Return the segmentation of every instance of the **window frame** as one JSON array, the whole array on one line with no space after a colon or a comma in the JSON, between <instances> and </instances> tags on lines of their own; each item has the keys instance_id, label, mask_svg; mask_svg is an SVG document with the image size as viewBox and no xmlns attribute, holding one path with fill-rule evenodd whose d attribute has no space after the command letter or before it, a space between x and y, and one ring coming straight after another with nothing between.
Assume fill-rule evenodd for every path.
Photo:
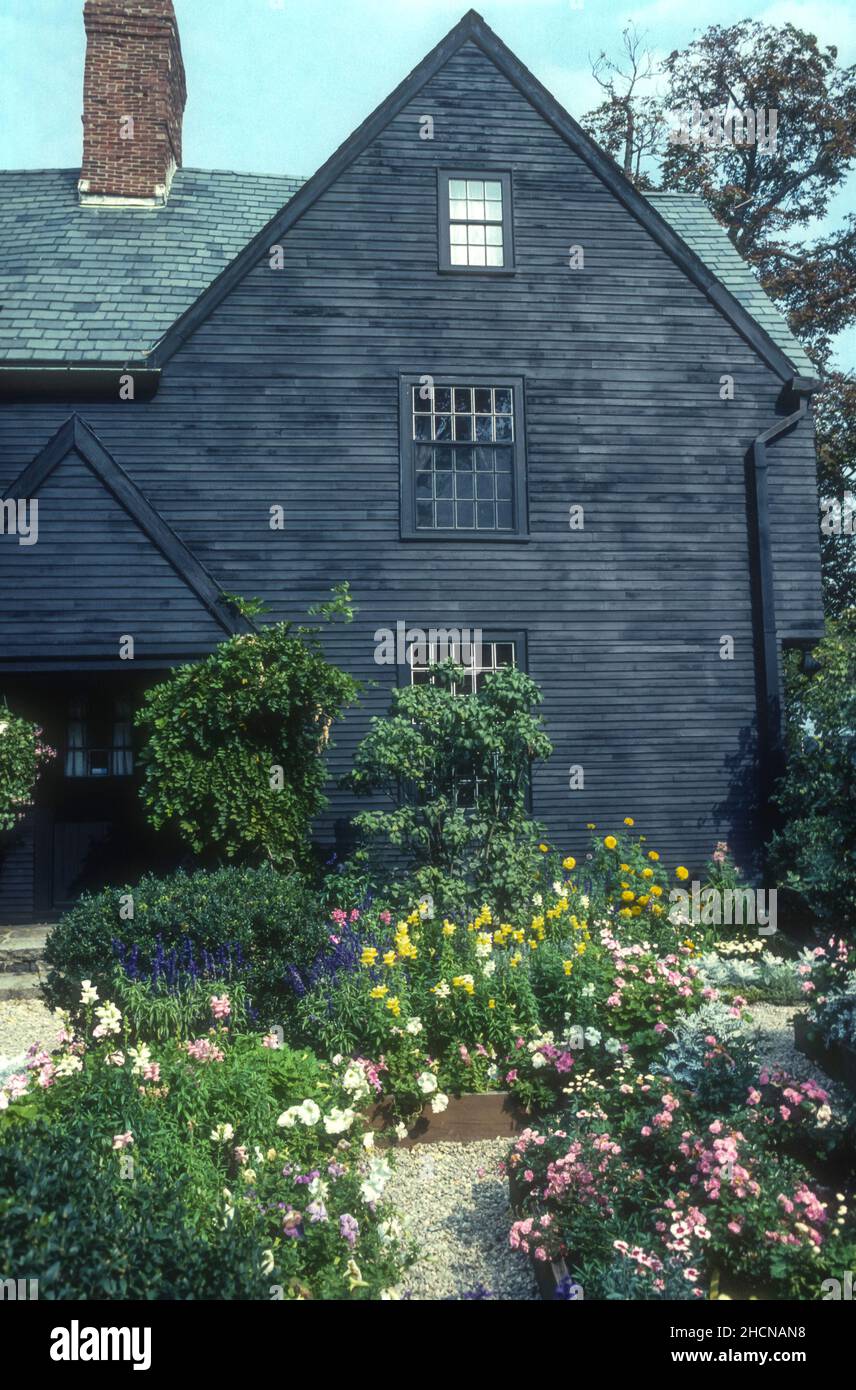
<instances>
[{"instance_id":1,"label":"window frame","mask_svg":"<svg viewBox=\"0 0 856 1390\"><path fill-rule=\"evenodd\" d=\"M453 168L443 167L437 169L438 224L438 270L440 274L456 274L468 276L493 276L514 275L516 270L513 225L513 178L511 169L477 168L458 166ZM454 265L451 261L449 194L449 180L456 179L476 179L502 183L502 224L504 264L500 266L484 266Z\"/></svg>"},{"instance_id":2,"label":"window frame","mask_svg":"<svg viewBox=\"0 0 856 1390\"><path fill-rule=\"evenodd\" d=\"M400 373L399 380L400 527L401 538L408 540L481 544L529 542L529 531L526 456L525 378L498 373L488 376L483 373L462 370L449 373ZM416 476L414 447L419 441L413 440L412 407L412 388L419 387L425 375L431 376L434 387L508 388L512 390L514 405L512 414L514 439L509 447L512 459L513 525L509 530L491 530L439 528L419 529L416 524Z\"/></svg>"}]
</instances>

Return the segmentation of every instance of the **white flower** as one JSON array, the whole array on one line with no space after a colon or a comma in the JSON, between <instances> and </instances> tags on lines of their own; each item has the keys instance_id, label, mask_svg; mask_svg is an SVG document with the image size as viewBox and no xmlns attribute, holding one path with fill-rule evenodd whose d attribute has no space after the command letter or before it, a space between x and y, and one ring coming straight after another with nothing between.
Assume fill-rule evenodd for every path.
<instances>
[{"instance_id":1,"label":"white flower","mask_svg":"<svg viewBox=\"0 0 856 1390\"><path fill-rule=\"evenodd\" d=\"M398 1122L395 1126L395 1134L399 1140L403 1140L407 1138L408 1132L407 1126L403 1122Z\"/></svg>"},{"instance_id":2,"label":"white flower","mask_svg":"<svg viewBox=\"0 0 856 1390\"><path fill-rule=\"evenodd\" d=\"M373 1131L367 1131L363 1136L362 1143L365 1150L370 1151L374 1149L375 1136Z\"/></svg>"},{"instance_id":3,"label":"white flower","mask_svg":"<svg viewBox=\"0 0 856 1390\"><path fill-rule=\"evenodd\" d=\"M412 1035L417 1035L422 1032L423 1026L420 1018L415 1016L407 1021L405 1032Z\"/></svg>"},{"instance_id":4,"label":"white flower","mask_svg":"<svg viewBox=\"0 0 856 1390\"><path fill-rule=\"evenodd\" d=\"M543 903L543 899L541 893L535 893L532 898L532 902L536 907L540 907Z\"/></svg>"},{"instance_id":5,"label":"white flower","mask_svg":"<svg viewBox=\"0 0 856 1390\"><path fill-rule=\"evenodd\" d=\"M87 979L82 981L81 1004L87 1005L95 1002L98 998L98 991L92 984L91 980Z\"/></svg>"},{"instance_id":6,"label":"white flower","mask_svg":"<svg viewBox=\"0 0 856 1390\"><path fill-rule=\"evenodd\" d=\"M71 1054L67 1054L56 1064L55 1074L62 1077L70 1075L81 1070L83 1065L82 1061L78 1056Z\"/></svg>"},{"instance_id":7,"label":"white flower","mask_svg":"<svg viewBox=\"0 0 856 1390\"><path fill-rule=\"evenodd\" d=\"M318 1122L321 1117L321 1112L316 1102L310 1099L305 1099L303 1103L297 1108L297 1116L304 1125L308 1127L314 1126Z\"/></svg>"},{"instance_id":8,"label":"white flower","mask_svg":"<svg viewBox=\"0 0 856 1390\"><path fill-rule=\"evenodd\" d=\"M235 1217L235 1208L232 1201L232 1194L228 1188L223 1188L223 1195L225 1199L224 1212L224 1217L221 1228L225 1229Z\"/></svg>"},{"instance_id":9,"label":"white flower","mask_svg":"<svg viewBox=\"0 0 856 1390\"><path fill-rule=\"evenodd\" d=\"M350 1108L345 1109L333 1108L325 1118L324 1123L325 1131L329 1134L336 1134L345 1132L350 1129L356 1117L354 1110ZM315 1104L310 1101L303 1104Z\"/></svg>"},{"instance_id":10,"label":"white flower","mask_svg":"<svg viewBox=\"0 0 856 1390\"><path fill-rule=\"evenodd\" d=\"M308 1186L308 1191L312 1197L322 1201L325 1201L329 1193L329 1183L324 1179L319 1176L313 1179Z\"/></svg>"},{"instance_id":11,"label":"white flower","mask_svg":"<svg viewBox=\"0 0 856 1390\"><path fill-rule=\"evenodd\" d=\"M231 1140L234 1136L234 1127L229 1123L221 1123L215 1127L210 1136L212 1141L221 1143L225 1143Z\"/></svg>"},{"instance_id":12,"label":"white flower","mask_svg":"<svg viewBox=\"0 0 856 1390\"><path fill-rule=\"evenodd\" d=\"M558 880L553 882L552 886L554 894L559 897L565 896L566 894L565 886Z\"/></svg>"},{"instance_id":13,"label":"white flower","mask_svg":"<svg viewBox=\"0 0 856 1390\"><path fill-rule=\"evenodd\" d=\"M99 1037L109 1034L119 1034L121 1026L122 1015L114 1003L109 1001L96 1009L95 1013L100 1023L94 1031Z\"/></svg>"},{"instance_id":14,"label":"white flower","mask_svg":"<svg viewBox=\"0 0 856 1390\"><path fill-rule=\"evenodd\" d=\"M417 1084L424 1095L430 1095L436 1091L438 1085L436 1076L431 1071L425 1071L417 1077Z\"/></svg>"},{"instance_id":15,"label":"white flower","mask_svg":"<svg viewBox=\"0 0 856 1390\"><path fill-rule=\"evenodd\" d=\"M346 1068L342 1078L342 1084L344 1088L359 1098L368 1094L369 1088L363 1068L353 1063Z\"/></svg>"},{"instance_id":16,"label":"white flower","mask_svg":"<svg viewBox=\"0 0 856 1390\"><path fill-rule=\"evenodd\" d=\"M832 1117L832 1113L831 1108L825 1104L818 1108L816 1115L816 1122L817 1126L822 1128L828 1125Z\"/></svg>"},{"instance_id":17,"label":"white flower","mask_svg":"<svg viewBox=\"0 0 856 1390\"><path fill-rule=\"evenodd\" d=\"M547 1060L541 1052L533 1054L532 1061L533 1068L540 1069L547 1065Z\"/></svg>"},{"instance_id":18,"label":"white flower","mask_svg":"<svg viewBox=\"0 0 856 1390\"><path fill-rule=\"evenodd\" d=\"M280 1127L292 1128L296 1125L300 1107L296 1106L292 1106L278 1117L277 1124Z\"/></svg>"},{"instance_id":19,"label":"white flower","mask_svg":"<svg viewBox=\"0 0 856 1390\"><path fill-rule=\"evenodd\" d=\"M362 1183L360 1189L363 1199L367 1202L376 1202L380 1200L388 1181L392 1175L392 1171L387 1161L383 1158L375 1157L370 1162L367 1178Z\"/></svg>"},{"instance_id":20,"label":"white flower","mask_svg":"<svg viewBox=\"0 0 856 1390\"><path fill-rule=\"evenodd\" d=\"M445 980L441 980L434 988L433 993L440 998L445 998L449 996L450 992L450 987Z\"/></svg>"},{"instance_id":21,"label":"white flower","mask_svg":"<svg viewBox=\"0 0 856 1390\"><path fill-rule=\"evenodd\" d=\"M341 1064L344 1059L342 1054L335 1054L332 1060L333 1065L337 1066Z\"/></svg>"},{"instance_id":22,"label":"white flower","mask_svg":"<svg viewBox=\"0 0 856 1390\"><path fill-rule=\"evenodd\" d=\"M378 1238L381 1245L387 1245L401 1238L402 1234L402 1228L400 1223L397 1218L393 1217L379 1223L377 1227Z\"/></svg>"},{"instance_id":23,"label":"white flower","mask_svg":"<svg viewBox=\"0 0 856 1390\"><path fill-rule=\"evenodd\" d=\"M133 1060L133 1072L140 1073L144 1071L151 1063L151 1055L150 1050L146 1044L142 1043L138 1049L132 1048L129 1049L129 1055Z\"/></svg>"},{"instance_id":24,"label":"white flower","mask_svg":"<svg viewBox=\"0 0 856 1390\"><path fill-rule=\"evenodd\" d=\"M619 1052L621 1048L620 1042L614 1038L609 1038L604 1045L606 1051L613 1055Z\"/></svg>"},{"instance_id":25,"label":"white flower","mask_svg":"<svg viewBox=\"0 0 856 1390\"><path fill-rule=\"evenodd\" d=\"M485 962L482 968L482 976L485 978L490 978L496 971L496 961L492 959Z\"/></svg>"},{"instance_id":26,"label":"white flower","mask_svg":"<svg viewBox=\"0 0 856 1390\"><path fill-rule=\"evenodd\" d=\"M447 1109L449 1102L448 1096L442 1093L438 1092L431 1098L431 1108L433 1113L438 1114L443 1112Z\"/></svg>"},{"instance_id":27,"label":"white flower","mask_svg":"<svg viewBox=\"0 0 856 1390\"><path fill-rule=\"evenodd\" d=\"M597 1029L590 1027L585 1029L584 1036L585 1043L591 1046L595 1046L601 1042L601 1034Z\"/></svg>"},{"instance_id":28,"label":"white flower","mask_svg":"<svg viewBox=\"0 0 856 1390\"><path fill-rule=\"evenodd\" d=\"M493 947L492 937L487 933L479 933L476 938L475 954L478 958L483 959L487 957L492 953Z\"/></svg>"},{"instance_id":29,"label":"white flower","mask_svg":"<svg viewBox=\"0 0 856 1390\"><path fill-rule=\"evenodd\" d=\"M588 908L590 904L590 900L588 895L582 894L579 898L580 904L584 910Z\"/></svg>"},{"instance_id":30,"label":"white flower","mask_svg":"<svg viewBox=\"0 0 856 1390\"><path fill-rule=\"evenodd\" d=\"M590 982L583 986L581 993L583 997L591 997L595 991L595 984Z\"/></svg>"}]
</instances>

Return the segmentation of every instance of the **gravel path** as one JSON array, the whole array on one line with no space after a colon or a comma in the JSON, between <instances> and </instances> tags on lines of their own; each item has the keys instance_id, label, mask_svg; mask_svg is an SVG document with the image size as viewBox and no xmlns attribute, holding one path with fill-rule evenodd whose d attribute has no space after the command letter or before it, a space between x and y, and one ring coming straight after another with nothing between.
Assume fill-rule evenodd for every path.
<instances>
[{"instance_id":1,"label":"gravel path","mask_svg":"<svg viewBox=\"0 0 856 1390\"><path fill-rule=\"evenodd\" d=\"M0 1001L0 1082L5 1076L20 1070L28 1047L36 1040L49 1050L53 1048L57 1031L57 1024L46 1005L37 997Z\"/></svg>"},{"instance_id":2,"label":"gravel path","mask_svg":"<svg viewBox=\"0 0 856 1390\"><path fill-rule=\"evenodd\" d=\"M792 1005L781 1005L760 1002L747 1005L747 1012L751 1013L752 1023L747 1027L755 1029L755 1041L760 1060L769 1066L782 1068L799 1080L813 1079L830 1093L830 1102L834 1108L842 1108L847 1104L849 1092L842 1084L829 1078L819 1065L795 1047L793 1021L795 1014L806 1012L804 1008Z\"/></svg>"},{"instance_id":3,"label":"gravel path","mask_svg":"<svg viewBox=\"0 0 856 1390\"><path fill-rule=\"evenodd\" d=\"M408 1231L422 1247L418 1260L402 1281L415 1301L458 1299L484 1285L494 1299L514 1301L539 1299L527 1260L508 1247L508 1234L512 1219L508 1204L507 1180L497 1175L497 1163L506 1156L510 1145L507 1138L466 1144L449 1142L422 1145L395 1151L394 1174L387 1191Z\"/></svg>"}]
</instances>

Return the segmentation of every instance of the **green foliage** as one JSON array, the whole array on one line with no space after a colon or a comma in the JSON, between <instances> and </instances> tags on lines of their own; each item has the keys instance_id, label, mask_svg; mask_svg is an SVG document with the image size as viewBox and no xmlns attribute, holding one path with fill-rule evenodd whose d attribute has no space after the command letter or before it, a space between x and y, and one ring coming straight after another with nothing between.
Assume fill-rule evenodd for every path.
<instances>
[{"instance_id":1,"label":"green foliage","mask_svg":"<svg viewBox=\"0 0 856 1390\"><path fill-rule=\"evenodd\" d=\"M314 631L281 623L225 641L200 663L177 668L148 692L136 720L147 740L140 758L144 773L141 795L154 828L173 827L196 854L214 854L256 862L266 858L279 867L292 867L307 858L310 821L326 803L323 793L325 774L323 755L332 723L357 696L357 682L325 660Z\"/></svg>"},{"instance_id":2,"label":"green foliage","mask_svg":"<svg viewBox=\"0 0 856 1390\"><path fill-rule=\"evenodd\" d=\"M198 969L204 964L203 953L213 958L212 969L219 972L218 958L231 960L233 967L223 978L242 981L263 1024L287 1023L283 1016L293 1004L293 996L282 984L288 965L306 966L326 939L325 915L313 891L299 875L282 875L268 865L255 869L228 866L215 871L179 872L163 878L148 874L134 887L109 887L96 894L86 894L60 920L48 938L45 956L50 969L43 989L50 1006L76 1007L82 979L91 979L103 994L114 988L114 973L120 957L131 966L130 953L136 948L132 973L136 979L146 981L155 994L167 994L165 970L171 952L176 951L180 964L189 950ZM157 960L162 962L156 979L151 979ZM126 916L131 902L133 917Z\"/></svg>"},{"instance_id":3,"label":"green foliage","mask_svg":"<svg viewBox=\"0 0 856 1390\"><path fill-rule=\"evenodd\" d=\"M41 729L31 721L15 715L4 705L0 711L0 831L12 830L32 801L33 792L40 772L45 763L55 755L55 751L41 741Z\"/></svg>"},{"instance_id":4,"label":"green foliage","mask_svg":"<svg viewBox=\"0 0 856 1390\"><path fill-rule=\"evenodd\" d=\"M791 654L787 665L788 766L775 797L785 819L785 828L774 836L770 847L780 883L801 892L813 910L831 925L856 928L856 800L853 789L856 772L856 609L850 609L837 621L828 623L826 636L813 653L819 668L808 674L801 671L797 654Z\"/></svg>"},{"instance_id":5,"label":"green foliage","mask_svg":"<svg viewBox=\"0 0 856 1390\"><path fill-rule=\"evenodd\" d=\"M64 1052L64 1062L77 1059L78 1071L56 1075L46 1091L35 1086L0 1114L0 1267L39 1280L40 1299L168 1299L371 1298L399 1277L403 1248L382 1225L383 1207L371 1210L360 1188L371 1162L360 1143L364 1126L351 1107L344 1128L326 1129L325 1118L342 1114L353 1098L334 1069L309 1053L264 1047L258 1037L242 1036L232 1042L222 1030L204 1041L216 1050L209 1061L173 1045L136 1059L118 1034L84 1050L77 1041ZM341 1233L339 1219L345 1212L358 1219L359 1233L353 1248ZM285 1111L311 1103L314 1114L285 1126ZM320 1188L312 1193L299 1179L312 1170L326 1173ZM294 1236L284 1229L286 1212L293 1214ZM314 1214L305 1210L314 1197L321 1202ZM116 1136L130 1136L126 1147L116 1147ZM91 1009L84 1032L91 1038Z\"/></svg>"},{"instance_id":6,"label":"green foliage","mask_svg":"<svg viewBox=\"0 0 856 1390\"><path fill-rule=\"evenodd\" d=\"M532 764L553 752L537 710L542 697L535 683L519 669L507 668L489 676L480 692L465 696L453 693L452 684L463 679L462 669L447 661L433 669L433 682L394 690L390 717L374 720L358 749L346 784L361 794L383 792L395 803L392 809L365 811L354 822L371 839L386 842L405 856L423 891L432 892L444 880L455 880L481 888L489 884L504 899L523 879L531 884L531 847L538 831L525 807Z\"/></svg>"}]
</instances>

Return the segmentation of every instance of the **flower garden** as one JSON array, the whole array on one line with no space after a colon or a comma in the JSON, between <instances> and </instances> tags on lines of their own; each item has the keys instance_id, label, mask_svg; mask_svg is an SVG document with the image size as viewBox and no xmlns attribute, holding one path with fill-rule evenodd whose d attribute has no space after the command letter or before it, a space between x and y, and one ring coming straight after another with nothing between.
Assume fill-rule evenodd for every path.
<instances>
[{"instance_id":1,"label":"flower garden","mask_svg":"<svg viewBox=\"0 0 856 1390\"><path fill-rule=\"evenodd\" d=\"M520 673L498 673L469 705L440 684L398 694L401 709L376 726L357 758L354 777L376 782L381 744L397 778L395 726L409 744L409 780L432 789L404 810L366 813L409 861L390 871L359 852L346 862L221 862L86 895L53 929L44 992L55 1022L0 1084L0 1265L33 1273L47 1299L397 1300L411 1296L422 1255L419 1223L394 1195L396 1167L417 1136L473 1095L504 1095L516 1129L495 1150L494 1172L508 1188L502 1246L546 1297L567 1300L824 1299L824 1282L856 1267L856 1103L850 1090L793 1049L772 1057L763 1017L797 1014L824 1057L852 1047L856 1031L856 954L846 932L819 926L803 939L753 925L724 926L714 910L688 921L681 892L692 871L663 857L629 816L620 827L591 826L578 859L553 847L526 818L520 762L514 798L500 809L499 852L483 805L456 805L435 766L438 720L479 759L478 731L497 728L494 701L538 749L537 693ZM716 903L742 879L721 841L699 874L705 903ZM440 840L420 833L443 802ZM482 1286L452 1289L448 1297L489 1297ZM307 726L318 728L315 696L306 705Z\"/></svg>"}]
</instances>

